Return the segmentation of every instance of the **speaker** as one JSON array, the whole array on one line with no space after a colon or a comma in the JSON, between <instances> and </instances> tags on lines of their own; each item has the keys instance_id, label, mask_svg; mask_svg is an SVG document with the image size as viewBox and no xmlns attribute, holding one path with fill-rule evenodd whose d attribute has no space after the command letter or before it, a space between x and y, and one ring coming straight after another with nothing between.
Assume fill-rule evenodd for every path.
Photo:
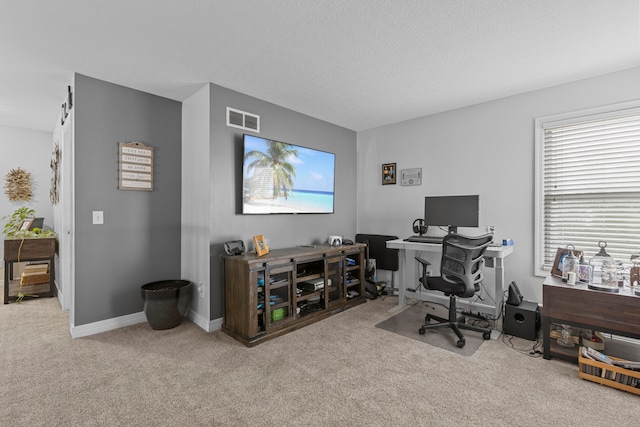
<instances>
[{"instance_id":1,"label":"speaker","mask_svg":"<svg viewBox=\"0 0 640 427\"><path fill-rule=\"evenodd\" d=\"M537 340L537 334L540 322L538 307L537 303L522 300L521 304L516 306L507 304L505 306L504 329L505 334L511 335L533 341Z\"/></svg>"},{"instance_id":2,"label":"speaker","mask_svg":"<svg viewBox=\"0 0 640 427\"><path fill-rule=\"evenodd\" d=\"M523 300L523 297L519 290L519 289L515 281L514 281L509 285L508 292L508 297L506 303L507 304L516 306L520 304Z\"/></svg>"}]
</instances>

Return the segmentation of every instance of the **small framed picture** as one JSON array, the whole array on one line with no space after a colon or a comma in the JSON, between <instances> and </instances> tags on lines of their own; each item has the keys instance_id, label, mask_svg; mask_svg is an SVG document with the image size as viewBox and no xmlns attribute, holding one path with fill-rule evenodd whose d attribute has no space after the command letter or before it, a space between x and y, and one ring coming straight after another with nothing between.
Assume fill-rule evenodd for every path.
<instances>
[{"instance_id":1,"label":"small framed picture","mask_svg":"<svg viewBox=\"0 0 640 427\"><path fill-rule=\"evenodd\" d=\"M396 174L397 172L396 167L396 163L388 163L382 165L382 185L396 184Z\"/></svg>"},{"instance_id":2,"label":"small framed picture","mask_svg":"<svg viewBox=\"0 0 640 427\"><path fill-rule=\"evenodd\" d=\"M19 228L19 231L25 231L29 230L34 221L34 218L29 218L23 220Z\"/></svg>"},{"instance_id":3,"label":"small framed picture","mask_svg":"<svg viewBox=\"0 0 640 427\"><path fill-rule=\"evenodd\" d=\"M418 186L422 184L422 168L413 168L411 169L405 169L401 170L401 175L400 173L401 178L400 182L402 186Z\"/></svg>"},{"instance_id":4,"label":"small framed picture","mask_svg":"<svg viewBox=\"0 0 640 427\"><path fill-rule=\"evenodd\" d=\"M257 255L260 256L267 255L269 252L269 248L263 235L255 235L257 236L253 236L254 245L256 252Z\"/></svg>"},{"instance_id":5,"label":"small framed picture","mask_svg":"<svg viewBox=\"0 0 640 427\"><path fill-rule=\"evenodd\" d=\"M570 250L565 248L558 248L557 251L554 262L552 266L551 274L558 277L562 277L562 269L564 258L569 254ZM579 258L582 253L582 251L573 250L574 255Z\"/></svg>"}]
</instances>

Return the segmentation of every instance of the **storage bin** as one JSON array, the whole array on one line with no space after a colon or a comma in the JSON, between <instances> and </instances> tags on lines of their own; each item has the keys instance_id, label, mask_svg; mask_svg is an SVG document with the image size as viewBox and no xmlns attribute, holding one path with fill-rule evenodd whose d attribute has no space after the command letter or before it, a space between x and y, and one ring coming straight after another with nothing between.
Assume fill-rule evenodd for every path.
<instances>
[{"instance_id":1,"label":"storage bin","mask_svg":"<svg viewBox=\"0 0 640 427\"><path fill-rule=\"evenodd\" d=\"M599 383L611 387L640 395L640 371L629 370L624 368L597 361L582 357L582 351L579 352L579 377L583 379ZM618 360L620 359L609 356L611 359Z\"/></svg>"}]
</instances>

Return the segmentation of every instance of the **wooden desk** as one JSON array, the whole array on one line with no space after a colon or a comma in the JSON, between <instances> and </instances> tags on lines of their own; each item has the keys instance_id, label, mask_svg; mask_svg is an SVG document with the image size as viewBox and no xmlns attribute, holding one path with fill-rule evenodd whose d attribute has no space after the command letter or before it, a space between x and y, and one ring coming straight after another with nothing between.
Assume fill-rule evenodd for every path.
<instances>
[{"instance_id":1,"label":"wooden desk","mask_svg":"<svg viewBox=\"0 0 640 427\"><path fill-rule=\"evenodd\" d=\"M10 299L15 301L17 295L9 296L9 290L12 285L17 286L16 280L13 280L13 264L18 262L39 261L47 261L49 265L49 281L47 291L32 291L22 292L33 295L50 297L54 295L55 265L54 261L56 249L56 238L27 238L25 239L8 239L4 241L4 304L8 303ZM23 287L35 286L37 285L23 285Z\"/></svg>"},{"instance_id":2,"label":"wooden desk","mask_svg":"<svg viewBox=\"0 0 640 427\"><path fill-rule=\"evenodd\" d=\"M579 346L568 348L558 345L550 336L552 323L567 324L575 327L635 338L640 338L640 296L636 296L631 290L621 288L618 294L589 289L586 284L568 285L559 278L552 276L548 276L543 283L543 297L542 318L544 358L549 360L552 356L572 361L577 363ZM609 343L605 343L605 353L614 356L618 356L615 349L609 347Z\"/></svg>"}]
</instances>

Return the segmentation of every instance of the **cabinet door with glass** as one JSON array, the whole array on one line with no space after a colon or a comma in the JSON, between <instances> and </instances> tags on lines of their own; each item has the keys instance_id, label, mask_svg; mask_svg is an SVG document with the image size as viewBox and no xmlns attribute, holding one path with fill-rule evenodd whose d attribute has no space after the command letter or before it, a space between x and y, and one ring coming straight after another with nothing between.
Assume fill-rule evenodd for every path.
<instances>
[{"instance_id":1,"label":"cabinet door with glass","mask_svg":"<svg viewBox=\"0 0 640 427\"><path fill-rule=\"evenodd\" d=\"M293 270L293 266L290 262L284 265L277 265L273 266L266 262L264 273L264 283L263 292L258 294L258 308L262 310L258 320L259 326L263 326L265 331L276 328L281 327L294 318L292 308Z\"/></svg>"},{"instance_id":2,"label":"cabinet door with glass","mask_svg":"<svg viewBox=\"0 0 640 427\"><path fill-rule=\"evenodd\" d=\"M344 299L345 291L345 271L344 266L345 262L345 258L343 254L340 253L336 254L331 254L325 258L325 271L324 275L325 279L325 292L323 296L326 302L325 307L329 307L334 303L342 301Z\"/></svg>"},{"instance_id":3,"label":"cabinet door with glass","mask_svg":"<svg viewBox=\"0 0 640 427\"><path fill-rule=\"evenodd\" d=\"M344 251L345 259L344 266L345 274L344 278L345 298L349 299L364 295L364 255L362 250Z\"/></svg>"}]
</instances>

